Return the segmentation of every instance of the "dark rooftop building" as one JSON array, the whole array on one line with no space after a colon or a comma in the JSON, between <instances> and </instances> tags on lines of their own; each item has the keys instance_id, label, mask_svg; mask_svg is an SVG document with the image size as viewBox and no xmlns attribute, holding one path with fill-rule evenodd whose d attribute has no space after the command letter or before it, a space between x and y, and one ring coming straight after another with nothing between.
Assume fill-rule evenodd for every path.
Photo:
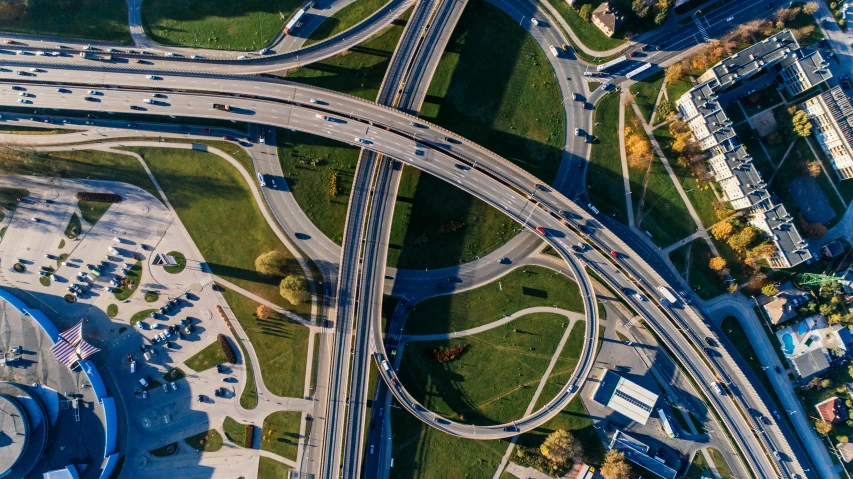
<instances>
[{"instance_id":1,"label":"dark rooftop building","mask_svg":"<svg viewBox=\"0 0 853 479\"><path fill-rule=\"evenodd\" d=\"M812 123L814 135L840 180L853 178L853 114L853 108L848 98L840 86L835 87L798 105L798 108L807 112Z\"/></svg>"},{"instance_id":2,"label":"dark rooftop building","mask_svg":"<svg viewBox=\"0 0 853 479\"><path fill-rule=\"evenodd\" d=\"M753 75L763 70L768 69L785 59L791 57L794 51L799 49L799 45L790 30L784 30L723 60L704 73L699 79L699 83L711 80L716 80L721 90L725 90L738 82L743 82Z\"/></svg>"},{"instance_id":3,"label":"dark rooftop building","mask_svg":"<svg viewBox=\"0 0 853 479\"><path fill-rule=\"evenodd\" d=\"M792 361L801 378L807 380L829 369L829 363L825 354L822 349L818 348L793 358Z\"/></svg>"},{"instance_id":4,"label":"dark rooftop building","mask_svg":"<svg viewBox=\"0 0 853 479\"><path fill-rule=\"evenodd\" d=\"M649 446L621 431L617 430L612 439L609 448L623 453L628 460L642 467L652 473L664 479L674 479L677 474L676 470L648 455Z\"/></svg>"}]
</instances>

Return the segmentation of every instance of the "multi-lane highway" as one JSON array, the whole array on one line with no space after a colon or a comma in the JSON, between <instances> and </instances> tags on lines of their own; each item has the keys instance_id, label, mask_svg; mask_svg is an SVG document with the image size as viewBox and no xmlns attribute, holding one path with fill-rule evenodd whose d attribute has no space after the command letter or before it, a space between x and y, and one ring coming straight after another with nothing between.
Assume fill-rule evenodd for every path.
<instances>
[{"instance_id":1,"label":"multi-lane highway","mask_svg":"<svg viewBox=\"0 0 853 479\"><path fill-rule=\"evenodd\" d=\"M230 115L210 109L214 97L167 92L168 98L156 105L144 105L141 100L150 96L149 92L122 92L120 96L108 92L97 105L82 100L82 90L71 88L71 93L61 94L53 88L28 87L35 96L20 98L1 86L1 103L22 106L14 101L21 98L38 107L129 111L130 104L146 109L142 113L165 113L185 116L224 117L297 129L347 141L410 164L450 181L516 217L510 208L532 204L524 195L531 195L552 212L529 206L529 219L548 227L548 240L571 260L568 248L575 243L578 234L587 235L591 243L623 252L618 262L639 284L612 270L611 259L591 249L584 253L589 267L616 287L642 288L652 295L657 284L668 283L657 274L669 274L648 263L632 241L630 247L609 230L610 223L597 221L557 192L537 188L535 179L502 159L430 124L423 129L410 124L414 119L382 107L329 92L281 83L263 83L250 78L204 77L198 74L155 74L157 79L147 79L140 73L117 73L50 68L45 72L35 72L27 81L49 81L132 87L143 85L166 89L224 92L252 97L262 95L273 101L248 98L226 100L237 107ZM815 471L804 471L809 462L787 430L760 425L748 413L753 410L769 415L768 408L724 349L712 356L704 356L700 346L705 335L714 336L699 312L686 305L668 311L648 303L634 305L671 350L683 359L686 370L701 387L719 379L729 384L732 396L720 397L710 394L707 399L745 457L749 467L760 477L773 477L777 465L782 476L791 477L796 474L812 477ZM723 19L735 12L740 23L766 12L761 2L724 6L705 18L709 35L731 27ZM696 43L695 27L688 25L667 34L667 49L652 54L655 63L674 57L683 48ZM69 63L91 69L92 62L63 58L30 57L24 60L58 64ZM453 423L437 424L434 417L409 402L410 410L435 427L456 427ZM381 331L374 327L373 348L382 354ZM147 69L171 68L180 63L158 61ZM225 63L216 67L221 71L243 71ZM783 457L782 463L774 463L771 452L779 450ZM6 80L22 80L10 71L0 73ZM404 405L408 399L404 390L393 388ZM339 121L318 120L317 115L334 115ZM580 225L592 229L593 233L579 233ZM310 98L320 98L324 104L310 104ZM829 466L817 463L822 476ZM562 210L578 217L567 219ZM372 143L356 142L356 136ZM469 169L456 168L457 161ZM394 378L382 374L392 385ZM22 61L20 54L10 60ZM131 68L144 68L128 63Z\"/></svg>"},{"instance_id":2,"label":"multi-lane highway","mask_svg":"<svg viewBox=\"0 0 853 479\"><path fill-rule=\"evenodd\" d=\"M356 136L370 142L367 147L384 155L393 157L462 186L462 180L487 173L501 183L482 187L489 191L500 192L493 204L507 211L511 206L511 191L515 190L533 193L541 202L546 200L553 211L567 211L590 220L589 215L558 193L537 189L537 180L499 157L433 125L411 126L412 117L380 106L338 94L286 83L272 84L263 89L264 95L278 100L272 101L244 98L254 92L253 82L222 78L213 88L227 88L228 92L242 93L245 97L227 100L235 106L233 113L224 114L210 107L214 101L221 102L221 97L198 94L170 93L165 101L173 114L204 117L227 117L238 120L247 115L253 121L320 134L354 144ZM127 111L129 104L140 105L150 92L124 89L119 96L107 91L101 103L96 106L83 100L83 90L72 88L70 94L60 93L52 86L29 86L29 90L35 95L31 100L46 106L76 109L94 109L106 111ZM711 402L735 437L741 450L748 456L755 456L751 469L759 471L772 471L767 454L751 433L751 427L764 432L764 427L745 416L746 407L737 403L745 400L734 396L738 401L716 397ZM651 277L650 284L662 281L641 258L604 228L595 233L626 253L623 262L637 262L633 269L644 274L637 277ZM707 385L718 376L727 379L720 371L713 372L697 352L689 353L698 347L684 338L685 361L704 373L699 382ZM785 453L787 466L802 470L786 439L777 433L778 427L765 428L768 436L773 435L773 448ZM139 83L137 75L118 73L102 73L94 83L117 85ZM39 75L41 81L52 80L60 82L67 76L76 77L85 82L92 73L56 69ZM164 77L155 83L172 88L193 88L192 79ZM673 328L658 308L648 312L661 328ZM18 97L7 86L0 97L2 103L15 105ZM337 122L316 117L333 108L349 114L336 116ZM457 166L454 156L475 167L464 173ZM758 410L770 414L764 403L753 403ZM326 105L311 104L310 98L320 98ZM415 133L420 134L420 147L415 146ZM734 362L721 362L720 366L735 367ZM414 153L417 148L424 150L423 157ZM606 263L607 259L601 256L596 263Z\"/></svg>"}]
</instances>

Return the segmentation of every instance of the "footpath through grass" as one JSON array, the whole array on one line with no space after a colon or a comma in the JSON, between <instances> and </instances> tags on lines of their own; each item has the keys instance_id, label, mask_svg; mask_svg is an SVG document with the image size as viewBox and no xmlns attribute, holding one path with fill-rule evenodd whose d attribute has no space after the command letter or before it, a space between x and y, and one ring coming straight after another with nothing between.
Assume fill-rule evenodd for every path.
<instances>
[{"instance_id":1,"label":"footpath through grass","mask_svg":"<svg viewBox=\"0 0 853 479\"><path fill-rule=\"evenodd\" d=\"M143 27L147 35L160 44L226 50L259 50L269 44L282 30L287 17L304 3L300 0L220 0L211 2L206 0L144 0L141 11Z\"/></svg>"},{"instance_id":2,"label":"footpath through grass","mask_svg":"<svg viewBox=\"0 0 853 479\"><path fill-rule=\"evenodd\" d=\"M645 187L638 190L632 189L632 195L642 195L635 200L643 206L635 211L635 220L637 227L649 233L653 242L660 247L666 247L696 232L697 227L673 182L661 160L655 155L645 179Z\"/></svg>"},{"instance_id":3,"label":"footpath through grass","mask_svg":"<svg viewBox=\"0 0 853 479\"><path fill-rule=\"evenodd\" d=\"M279 286L282 276L263 276L255 270L255 258L264 253L278 249L287 259L284 274L302 274L302 270L280 241L264 219L247 184L237 170L218 156L203 151L137 147L127 149L143 157L214 274L218 275L245 289L287 309L307 317L310 313L310 302L294 306L284 300L279 293Z\"/></svg>"},{"instance_id":4,"label":"footpath through grass","mask_svg":"<svg viewBox=\"0 0 853 479\"><path fill-rule=\"evenodd\" d=\"M23 5L21 16L12 15L5 9L3 13L4 18L0 19L0 30L8 32L99 40L115 42L132 45L133 43L129 30L127 4L125 0L96 0L80 1L54 0L20 1L4 2L12 7Z\"/></svg>"},{"instance_id":5,"label":"footpath through grass","mask_svg":"<svg viewBox=\"0 0 853 479\"><path fill-rule=\"evenodd\" d=\"M358 161L360 149L350 145L315 135L283 129L277 129L277 142L278 154L285 180L290 191L305 214L320 231L337 244L341 244L355 169Z\"/></svg>"},{"instance_id":6,"label":"footpath through grass","mask_svg":"<svg viewBox=\"0 0 853 479\"><path fill-rule=\"evenodd\" d=\"M586 175L587 181L587 194L591 201L602 213L612 217L621 222L627 224L627 216L622 168L620 156L618 123L619 95L611 92L600 99L595 108L593 133L598 139L598 143L592 146Z\"/></svg>"},{"instance_id":7,"label":"footpath through grass","mask_svg":"<svg viewBox=\"0 0 853 479\"><path fill-rule=\"evenodd\" d=\"M306 370L308 336L309 332L308 328L287 318L274 313L269 319L258 318L255 313L259 304L234 291L223 288L223 296L249 338L257 355L264 384L272 394L287 397L302 397Z\"/></svg>"},{"instance_id":8,"label":"footpath through grass","mask_svg":"<svg viewBox=\"0 0 853 479\"><path fill-rule=\"evenodd\" d=\"M272 452L291 460L296 460L299 436L301 413L297 411L278 411L270 414L264 419L262 433L261 449Z\"/></svg>"},{"instance_id":9,"label":"footpath through grass","mask_svg":"<svg viewBox=\"0 0 853 479\"><path fill-rule=\"evenodd\" d=\"M630 91L634 96L637 104L646 122L652 121L651 114L663 83L665 71L660 70L654 74L637 82L630 87Z\"/></svg>"},{"instance_id":10,"label":"footpath through grass","mask_svg":"<svg viewBox=\"0 0 853 479\"><path fill-rule=\"evenodd\" d=\"M571 279L550 269L537 266L526 266L517 268L495 281L477 288L456 294L433 297L419 303L410 314L405 326L405 335L439 334L465 330L493 322L513 313L535 306L550 306L583 313L583 304L577 284Z\"/></svg>"},{"instance_id":11,"label":"footpath through grass","mask_svg":"<svg viewBox=\"0 0 853 479\"><path fill-rule=\"evenodd\" d=\"M332 37L362 22L386 4L389 0L358 0L351 3L329 17L312 32L303 44L304 48L310 45Z\"/></svg>"},{"instance_id":12,"label":"footpath through grass","mask_svg":"<svg viewBox=\"0 0 853 479\"><path fill-rule=\"evenodd\" d=\"M289 80L352 95L370 101L375 101L391 57L404 30L410 10L398 19L394 20L391 25L364 42L328 59L286 72L280 72Z\"/></svg>"},{"instance_id":13,"label":"footpath through grass","mask_svg":"<svg viewBox=\"0 0 853 479\"><path fill-rule=\"evenodd\" d=\"M701 297L707 300L727 292L725 282L721 276L709 268L709 262L713 255L705 240L699 238L670 252L669 256L670 260L682 276L686 278L690 287Z\"/></svg>"},{"instance_id":14,"label":"footpath through grass","mask_svg":"<svg viewBox=\"0 0 853 479\"><path fill-rule=\"evenodd\" d=\"M132 156L93 150L84 150L49 152L38 152L8 148L0 153L3 162L2 173L9 174L44 176L52 176L62 178L85 178L96 180L125 182L139 186L159 199L156 189L141 164Z\"/></svg>"},{"instance_id":15,"label":"footpath through grass","mask_svg":"<svg viewBox=\"0 0 853 479\"><path fill-rule=\"evenodd\" d=\"M472 0L465 9L438 65L427 94L421 116L488 148L505 157L547 183L551 183L557 174L565 141L565 116L561 104L562 98L554 72L540 47L527 32L501 10L483 0Z\"/></svg>"},{"instance_id":16,"label":"footpath through grass","mask_svg":"<svg viewBox=\"0 0 853 479\"><path fill-rule=\"evenodd\" d=\"M185 365L196 372L201 372L211 368L219 364L227 363L227 360L218 341L214 341L192 356L184 362Z\"/></svg>"},{"instance_id":17,"label":"footpath through grass","mask_svg":"<svg viewBox=\"0 0 853 479\"><path fill-rule=\"evenodd\" d=\"M536 313L523 316L505 325L463 338L438 341L407 343L400 369L400 379L416 400L430 402L429 409L443 416L468 423L482 425L508 422L518 418L517 411L527 408L568 323L566 316L548 313ZM464 346L464 351L456 359L442 363L432 356L434 350L448 350Z\"/></svg>"}]
</instances>

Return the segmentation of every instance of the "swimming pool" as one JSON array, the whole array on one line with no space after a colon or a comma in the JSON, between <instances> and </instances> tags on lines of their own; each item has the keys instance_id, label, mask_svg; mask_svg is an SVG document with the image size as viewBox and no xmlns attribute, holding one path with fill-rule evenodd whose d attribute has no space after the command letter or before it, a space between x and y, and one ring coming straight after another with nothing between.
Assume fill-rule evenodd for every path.
<instances>
[{"instance_id":1,"label":"swimming pool","mask_svg":"<svg viewBox=\"0 0 853 479\"><path fill-rule=\"evenodd\" d=\"M793 340L791 333L786 333L782 335L783 352L787 355L790 356L793 352L795 346Z\"/></svg>"}]
</instances>

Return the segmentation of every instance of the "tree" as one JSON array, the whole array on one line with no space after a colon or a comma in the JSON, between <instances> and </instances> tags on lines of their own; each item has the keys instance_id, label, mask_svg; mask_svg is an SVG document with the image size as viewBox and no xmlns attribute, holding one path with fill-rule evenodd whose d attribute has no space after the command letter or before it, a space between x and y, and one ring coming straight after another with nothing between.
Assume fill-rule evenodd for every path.
<instances>
[{"instance_id":1,"label":"tree","mask_svg":"<svg viewBox=\"0 0 853 479\"><path fill-rule=\"evenodd\" d=\"M258 256L255 261L255 267L258 272L264 275L271 276L276 276L282 274L288 260L284 253L278 250L273 250Z\"/></svg>"},{"instance_id":2,"label":"tree","mask_svg":"<svg viewBox=\"0 0 853 479\"><path fill-rule=\"evenodd\" d=\"M731 247L737 251L742 251L749 247L757 237L757 231L753 226L748 226L739 232L733 235L729 238L728 243Z\"/></svg>"},{"instance_id":3,"label":"tree","mask_svg":"<svg viewBox=\"0 0 853 479\"><path fill-rule=\"evenodd\" d=\"M673 64L666 69L665 80L667 84L672 84L677 82L684 77L684 67L681 62Z\"/></svg>"},{"instance_id":4,"label":"tree","mask_svg":"<svg viewBox=\"0 0 853 479\"><path fill-rule=\"evenodd\" d=\"M272 315L273 311L271 308L265 305L259 305L256 310L256 316L260 319L267 319Z\"/></svg>"},{"instance_id":5,"label":"tree","mask_svg":"<svg viewBox=\"0 0 853 479\"><path fill-rule=\"evenodd\" d=\"M823 435L827 435L832 429L832 425L826 421L820 420L815 422L815 429L819 434Z\"/></svg>"},{"instance_id":6,"label":"tree","mask_svg":"<svg viewBox=\"0 0 853 479\"><path fill-rule=\"evenodd\" d=\"M848 443L849 441L849 440L848 436L844 436L838 435L840 436L836 436L836 441L839 443Z\"/></svg>"},{"instance_id":7,"label":"tree","mask_svg":"<svg viewBox=\"0 0 853 479\"><path fill-rule=\"evenodd\" d=\"M798 7L793 8L787 8L778 10L774 15L774 19L777 23L777 27L781 26L782 27L786 26L788 23L799 15L802 9Z\"/></svg>"},{"instance_id":8,"label":"tree","mask_svg":"<svg viewBox=\"0 0 853 479\"><path fill-rule=\"evenodd\" d=\"M644 18L648 16L650 9L649 5L642 0L634 0L632 4L632 9L636 16L640 18Z\"/></svg>"},{"instance_id":9,"label":"tree","mask_svg":"<svg viewBox=\"0 0 853 479\"><path fill-rule=\"evenodd\" d=\"M804 235L809 238L813 238L817 239L822 238L827 234L827 228L823 224L817 223L809 223L804 220L801 222L802 230Z\"/></svg>"},{"instance_id":10,"label":"tree","mask_svg":"<svg viewBox=\"0 0 853 479\"><path fill-rule=\"evenodd\" d=\"M760 244L756 246L749 251L748 256L754 258L769 258L775 254L777 250L776 244L768 241Z\"/></svg>"},{"instance_id":11,"label":"tree","mask_svg":"<svg viewBox=\"0 0 853 479\"><path fill-rule=\"evenodd\" d=\"M607 479L630 479L634 477L630 466L625 458L624 453L612 449L606 453L603 464L601 468L601 474Z\"/></svg>"},{"instance_id":12,"label":"tree","mask_svg":"<svg viewBox=\"0 0 853 479\"><path fill-rule=\"evenodd\" d=\"M291 304L296 305L308 301L311 296L308 287L307 279L301 275L289 275L280 282L280 292L281 296L288 300Z\"/></svg>"},{"instance_id":13,"label":"tree","mask_svg":"<svg viewBox=\"0 0 853 479\"><path fill-rule=\"evenodd\" d=\"M711 232L715 239L720 240L724 240L729 238L732 234L734 230L733 226L730 222L726 221L720 221L712 226Z\"/></svg>"},{"instance_id":14,"label":"tree","mask_svg":"<svg viewBox=\"0 0 853 479\"><path fill-rule=\"evenodd\" d=\"M803 110L798 110L793 114L792 119L793 128L796 133L800 136L805 137L810 135L812 130L812 125L808 117L808 113Z\"/></svg>"},{"instance_id":15,"label":"tree","mask_svg":"<svg viewBox=\"0 0 853 479\"><path fill-rule=\"evenodd\" d=\"M551 461L556 464L562 464L579 460L582 453L582 448L579 442L565 430L559 429L549 435L545 440L540 447L540 453Z\"/></svg>"},{"instance_id":16,"label":"tree","mask_svg":"<svg viewBox=\"0 0 853 479\"><path fill-rule=\"evenodd\" d=\"M779 291L778 286L775 284L768 284L761 288L762 293L766 296L775 296Z\"/></svg>"},{"instance_id":17,"label":"tree","mask_svg":"<svg viewBox=\"0 0 853 479\"><path fill-rule=\"evenodd\" d=\"M662 9L656 13L654 20L655 25L660 26L658 25L662 25L665 21L668 14L668 10L666 9Z\"/></svg>"},{"instance_id":18,"label":"tree","mask_svg":"<svg viewBox=\"0 0 853 479\"><path fill-rule=\"evenodd\" d=\"M715 271L719 271L723 270L726 266L726 260L721 257L712 257L709 262L709 268Z\"/></svg>"},{"instance_id":19,"label":"tree","mask_svg":"<svg viewBox=\"0 0 853 479\"><path fill-rule=\"evenodd\" d=\"M821 304L819 307L819 311L821 315L825 316L829 316L830 315L836 311L836 307L830 304Z\"/></svg>"},{"instance_id":20,"label":"tree","mask_svg":"<svg viewBox=\"0 0 853 479\"><path fill-rule=\"evenodd\" d=\"M821 174L822 170L819 161L809 161L806 165L806 171L807 175L816 178Z\"/></svg>"},{"instance_id":21,"label":"tree","mask_svg":"<svg viewBox=\"0 0 853 479\"><path fill-rule=\"evenodd\" d=\"M590 21L593 8L592 9L592 5L588 4L585 4L580 8L579 13L580 17L585 21L588 22Z\"/></svg>"}]
</instances>

